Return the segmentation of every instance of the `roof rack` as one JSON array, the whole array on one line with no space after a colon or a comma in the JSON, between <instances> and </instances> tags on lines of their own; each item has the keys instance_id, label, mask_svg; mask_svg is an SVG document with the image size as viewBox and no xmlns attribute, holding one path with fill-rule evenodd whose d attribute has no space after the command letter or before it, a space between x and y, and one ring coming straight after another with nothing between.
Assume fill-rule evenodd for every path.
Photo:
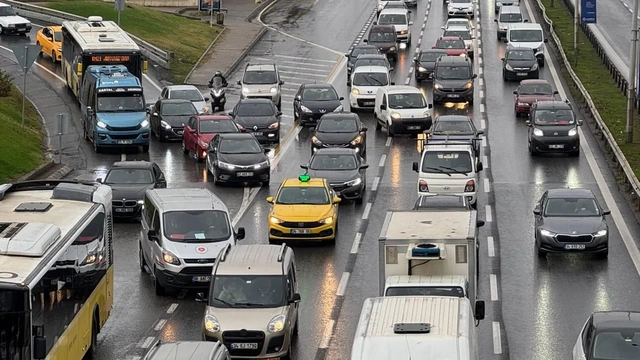
<instances>
[{"instance_id":1,"label":"roof rack","mask_svg":"<svg viewBox=\"0 0 640 360\"><path fill-rule=\"evenodd\" d=\"M468 139L449 139L449 137L453 135L448 133L446 134L442 134L446 137L443 139L433 139L432 137L433 135L425 137L423 140L423 146L432 145L474 145L477 141L481 141L481 138L477 137L472 138Z\"/></svg>"},{"instance_id":2,"label":"roof rack","mask_svg":"<svg viewBox=\"0 0 640 360\"><path fill-rule=\"evenodd\" d=\"M222 250L219 257L220 262L222 262L226 261L226 258L231 248L231 244L227 244Z\"/></svg>"},{"instance_id":3,"label":"roof rack","mask_svg":"<svg viewBox=\"0 0 640 360\"><path fill-rule=\"evenodd\" d=\"M422 334L431 332L431 323L394 323L394 334Z\"/></svg>"},{"instance_id":4,"label":"roof rack","mask_svg":"<svg viewBox=\"0 0 640 360\"><path fill-rule=\"evenodd\" d=\"M282 273L285 274L285 264L284 259L287 248L287 247L286 243L283 243L280 248L280 250L277 261L281 263Z\"/></svg>"}]
</instances>

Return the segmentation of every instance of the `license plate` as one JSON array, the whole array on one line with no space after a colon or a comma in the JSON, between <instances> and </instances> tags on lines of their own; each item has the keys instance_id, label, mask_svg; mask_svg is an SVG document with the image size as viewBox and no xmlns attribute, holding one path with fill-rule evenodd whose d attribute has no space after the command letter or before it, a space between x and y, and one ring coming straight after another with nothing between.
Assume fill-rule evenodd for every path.
<instances>
[{"instance_id":1,"label":"license plate","mask_svg":"<svg viewBox=\"0 0 640 360\"><path fill-rule=\"evenodd\" d=\"M417 130L421 129L421 126L408 126L407 129L410 130Z\"/></svg>"},{"instance_id":2,"label":"license plate","mask_svg":"<svg viewBox=\"0 0 640 360\"><path fill-rule=\"evenodd\" d=\"M564 145L562 144L558 145L549 145L549 148L552 149L563 149L564 147Z\"/></svg>"},{"instance_id":3,"label":"license plate","mask_svg":"<svg viewBox=\"0 0 640 360\"><path fill-rule=\"evenodd\" d=\"M258 348L258 343L231 343L231 348L234 349L246 349L257 350Z\"/></svg>"},{"instance_id":4,"label":"license plate","mask_svg":"<svg viewBox=\"0 0 640 360\"><path fill-rule=\"evenodd\" d=\"M584 250L585 248L585 244L565 244L565 247L563 247L567 250Z\"/></svg>"},{"instance_id":5,"label":"license plate","mask_svg":"<svg viewBox=\"0 0 640 360\"><path fill-rule=\"evenodd\" d=\"M458 94L449 94L448 97L453 98L458 98L461 96Z\"/></svg>"},{"instance_id":6,"label":"license plate","mask_svg":"<svg viewBox=\"0 0 640 360\"><path fill-rule=\"evenodd\" d=\"M311 230L309 229L291 229L290 232L292 234L310 234L311 232Z\"/></svg>"},{"instance_id":7,"label":"license plate","mask_svg":"<svg viewBox=\"0 0 640 360\"><path fill-rule=\"evenodd\" d=\"M115 212L123 212L127 213L135 211L134 210L134 208L117 208L116 207Z\"/></svg>"},{"instance_id":8,"label":"license plate","mask_svg":"<svg viewBox=\"0 0 640 360\"><path fill-rule=\"evenodd\" d=\"M376 102L363 102L363 106L373 106L375 103Z\"/></svg>"},{"instance_id":9,"label":"license plate","mask_svg":"<svg viewBox=\"0 0 640 360\"><path fill-rule=\"evenodd\" d=\"M252 133L256 136L263 136L263 132L254 132Z\"/></svg>"},{"instance_id":10,"label":"license plate","mask_svg":"<svg viewBox=\"0 0 640 360\"><path fill-rule=\"evenodd\" d=\"M254 175L254 173L252 172L241 172L237 173L237 176L240 177L250 177Z\"/></svg>"},{"instance_id":11,"label":"license plate","mask_svg":"<svg viewBox=\"0 0 640 360\"><path fill-rule=\"evenodd\" d=\"M192 279L193 282L209 282L210 280L210 276L194 276Z\"/></svg>"},{"instance_id":12,"label":"license plate","mask_svg":"<svg viewBox=\"0 0 640 360\"><path fill-rule=\"evenodd\" d=\"M517 73L517 76L527 76L527 73Z\"/></svg>"},{"instance_id":13,"label":"license plate","mask_svg":"<svg viewBox=\"0 0 640 360\"><path fill-rule=\"evenodd\" d=\"M118 140L117 143L120 144L132 144L133 142L133 140Z\"/></svg>"}]
</instances>

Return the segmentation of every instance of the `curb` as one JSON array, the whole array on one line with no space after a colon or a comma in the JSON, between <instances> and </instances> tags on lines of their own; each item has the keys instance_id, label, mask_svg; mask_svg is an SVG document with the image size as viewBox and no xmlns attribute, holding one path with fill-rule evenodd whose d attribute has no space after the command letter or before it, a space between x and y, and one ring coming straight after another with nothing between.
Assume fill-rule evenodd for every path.
<instances>
[{"instance_id":1,"label":"curb","mask_svg":"<svg viewBox=\"0 0 640 360\"><path fill-rule=\"evenodd\" d=\"M225 72L223 75L226 78L230 76L238 67L246 57L247 55L253 48L261 39L268 30L265 26L262 29L250 44L232 64Z\"/></svg>"},{"instance_id":2,"label":"curb","mask_svg":"<svg viewBox=\"0 0 640 360\"><path fill-rule=\"evenodd\" d=\"M48 171L53 168L56 164L53 160L48 160L47 162L39 166L35 169L26 174L18 179L18 181L25 181L37 179L40 176Z\"/></svg>"},{"instance_id":3,"label":"curb","mask_svg":"<svg viewBox=\"0 0 640 360\"><path fill-rule=\"evenodd\" d=\"M245 19L245 21L250 22L256 17L257 17L259 13L272 3L278 0L267 0L263 2L250 13L249 14Z\"/></svg>"},{"instance_id":4,"label":"curb","mask_svg":"<svg viewBox=\"0 0 640 360\"><path fill-rule=\"evenodd\" d=\"M220 37L227 29L228 28L224 26L223 25L221 30L208 47L198 60L186 77L183 82L185 84L196 85L200 86L204 86L207 84L193 84L188 82L189 79L205 57L207 56Z\"/></svg>"},{"instance_id":5,"label":"curb","mask_svg":"<svg viewBox=\"0 0 640 360\"><path fill-rule=\"evenodd\" d=\"M61 179L73 171L74 170L66 165L62 165L62 167L57 170L49 176L48 175L47 179Z\"/></svg>"}]
</instances>

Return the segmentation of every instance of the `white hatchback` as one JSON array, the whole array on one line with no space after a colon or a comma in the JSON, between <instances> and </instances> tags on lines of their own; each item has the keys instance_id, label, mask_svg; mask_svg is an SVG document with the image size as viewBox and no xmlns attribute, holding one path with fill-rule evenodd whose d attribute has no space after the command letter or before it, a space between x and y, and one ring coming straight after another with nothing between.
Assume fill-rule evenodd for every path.
<instances>
[{"instance_id":1,"label":"white hatchback","mask_svg":"<svg viewBox=\"0 0 640 360\"><path fill-rule=\"evenodd\" d=\"M390 80L389 68L382 66L361 66L353 70L347 86L351 88L349 100L352 111L359 109L374 109L376 94L379 88L390 84L395 85Z\"/></svg>"},{"instance_id":2,"label":"white hatchback","mask_svg":"<svg viewBox=\"0 0 640 360\"><path fill-rule=\"evenodd\" d=\"M475 12L475 5L473 0L447 0L447 11L448 17L461 17L474 18Z\"/></svg>"}]
</instances>

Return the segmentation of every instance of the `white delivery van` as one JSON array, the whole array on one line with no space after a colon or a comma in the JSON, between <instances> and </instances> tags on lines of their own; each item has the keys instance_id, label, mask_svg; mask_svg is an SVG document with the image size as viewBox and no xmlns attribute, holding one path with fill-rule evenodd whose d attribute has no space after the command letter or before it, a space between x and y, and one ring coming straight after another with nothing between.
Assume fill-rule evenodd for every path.
<instances>
[{"instance_id":1,"label":"white delivery van","mask_svg":"<svg viewBox=\"0 0 640 360\"><path fill-rule=\"evenodd\" d=\"M388 85L396 85L390 79L389 69L385 66L364 66L354 69L346 86L351 87L349 99L351 110L356 111L359 109L374 109L376 95L379 88Z\"/></svg>"},{"instance_id":2,"label":"white delivery van","mask_svg":"<svg viewBox=\"0 0 640 360\"><path fill-rule=\"evenodd\" d=\"M376 121L376 130L381 130L382 127L386 128L389 136L406 133L411 134L421 133L431 128L432 122L432 104L428 104L427 100L421 90L412 86L398 85L380 87L376 94L374 113L374 117Z\"/></svg>"},{"instance_id":3,"label":"white delivery van","mask_svg":"<svg viewBox=\"0 0 640 360\"><path fill-rule=\"evenodd\" d=\"M373 24L386 25L393 25L396 31L397 37L399 41L404 42L411 45L411 31L410 26L412 26L413 22L409 20L409 15L411 11L405 9L399 8L389 8L388 9L384 9L379 13L378 21Z\"/></svg>"},{"instance_id":4,"label":"white delivery van","mask_svg":"<svg viewBox=\"0 0 640 360\"><path fill-rule=\"evenodd\" d=\"M522 48L528 48L533 50L540 66L540 67L544 67L545 62L544 47L544 43L549 42L544 36L543 30L540 24L534 23L513 23L508 26L506 37L503 41L508 44L509 47Z\"/></svg>"}]
</instances>

